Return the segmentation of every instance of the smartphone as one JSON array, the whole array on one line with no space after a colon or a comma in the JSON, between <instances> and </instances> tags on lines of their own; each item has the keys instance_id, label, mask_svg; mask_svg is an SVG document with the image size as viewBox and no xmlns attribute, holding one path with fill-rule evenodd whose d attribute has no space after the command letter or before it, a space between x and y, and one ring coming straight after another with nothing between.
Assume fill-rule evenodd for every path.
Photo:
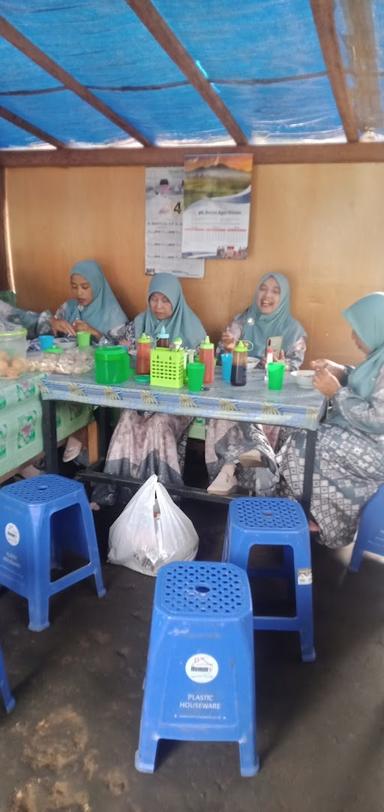
<instances>
[{"instance_id":1,"label":"smartphone","mask_svg":"<svg viewBox=\"0 0 384 812\"><path fill-rule=\"evenodd\" d=\"M280 354L282 347L282 336L273 336L268 338L266 350L268 350L268 348L272 348L273 352L278 356Z\"/></svg>"}]
</instances>

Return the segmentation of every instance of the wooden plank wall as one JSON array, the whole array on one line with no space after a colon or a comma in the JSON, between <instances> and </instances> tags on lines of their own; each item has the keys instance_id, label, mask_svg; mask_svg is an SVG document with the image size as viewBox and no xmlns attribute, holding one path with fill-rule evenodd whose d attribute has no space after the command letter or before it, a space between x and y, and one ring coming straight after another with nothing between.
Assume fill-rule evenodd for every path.
<instances>
[{"instance_id":1,"label":"wooden plank wall","mask_svg":"<svg viewBox=\"0 0 384 812\"><path fill-rule=\"evenodd\" d=\"M306 327L309 337L307 361L312 357L331 356L338 360L357 360L349 339L349 331L340 314L341 308L372 290L384 289L384 231L382 219L384 200L384 164L314 164L310 165L263 165L254 168L249 257L242 261L208 261L204 280L184 280L183 287L189 302L215 339L231 316L249 304L258 278L264 271L280 270L287 274L292 284L292 312ZM132 317L145 306L147 280L144 274L144 169L140 167L99 167L95 168L14 168L6 170L6 189L9 211L10 243L19 305L40 309L46 307L54 308L68 296L68 271L78 259L93 258L99 261L127 313Z\"/></svg>"}]
</instances>

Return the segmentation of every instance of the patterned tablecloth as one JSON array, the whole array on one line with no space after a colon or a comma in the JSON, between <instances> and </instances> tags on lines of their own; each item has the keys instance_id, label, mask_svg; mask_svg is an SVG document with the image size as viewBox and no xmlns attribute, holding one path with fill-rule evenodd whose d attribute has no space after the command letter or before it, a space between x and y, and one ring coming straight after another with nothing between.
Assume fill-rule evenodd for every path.
<instances>
[{"instance_id":1,"label":"patterned tablecloth","mask_svg":"<svg viewBox=\"0 0 384 812\"><path fill-rule=\"evenodd\" d=\"M145 386L131 380L123 384L108 386L95 383L93 373L77 376L45 375L41 384L42 399L46 399L104 406L184 415L193 417L220 418L316 430L325 408L326 402L323 396L315 389L300 389L288 373L283 390L278 392L268 390L264 378L264 373L258 370L249 372L247 384L243 387L234 387L222 381L219 370L217 370L215 384L200 393L190 393L185 389L173 389Z\"/></svg>"},{"instance_id":2,"label":"patterned tablecloth","mask_svg":"<svg viewBox=\"0 0 384 812\"><path fill-rule=\"evenodd\" d=\"M41 453L43 449L42 424L42 407L40 393L41 380L43 376L39 374L26 374L15 380L0 379L0 476L2 477L19 466ZM92 412L91 407L69 402L60 404L56 417L58 441L60 441L89 422Z\"/></svg>"}]
</instances>

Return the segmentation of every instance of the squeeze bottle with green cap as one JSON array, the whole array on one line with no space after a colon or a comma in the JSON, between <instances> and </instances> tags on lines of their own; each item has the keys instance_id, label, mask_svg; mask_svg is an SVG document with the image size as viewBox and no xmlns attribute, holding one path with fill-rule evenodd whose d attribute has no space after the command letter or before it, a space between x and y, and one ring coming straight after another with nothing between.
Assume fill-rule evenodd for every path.
<instances>
[{"instance_id":1,"label":"squeeze bottle with green cap","mask_svg":"<svg viewBox=\"0 0 384 812\"><path fill-rule=\"evenodd\" d=\"M151 344L152 342L151 337L143 333L139 339L137 339L136 373L136 374L141 375L150 375L150 360Z\"/></svg>"},{"instance_id":2,"label":"squeeze bottle with green cap","mask_svg":"<svg viewBox=\"0 0 384 812\"><path fill-rule=\"evenodd\" d=\"M246 384L247 378L247 346L241 339L236 345L233 352L233 358L231 372L231 384L235 386L241 386Z\"/></svg>"},{"instance_id":3,"label":"squeeze bottle with green cap","mask_svg":"<svg viewBox=\"0 0 384 812\"><path fill-rule=\"evenodd\" d=\"M199 360L205 364L204 384L211 385L214 381L214 346L213 342L210 342L209 336L206 336L204 340L200 345L199 350Z\"/></svg>"}]
</instances>

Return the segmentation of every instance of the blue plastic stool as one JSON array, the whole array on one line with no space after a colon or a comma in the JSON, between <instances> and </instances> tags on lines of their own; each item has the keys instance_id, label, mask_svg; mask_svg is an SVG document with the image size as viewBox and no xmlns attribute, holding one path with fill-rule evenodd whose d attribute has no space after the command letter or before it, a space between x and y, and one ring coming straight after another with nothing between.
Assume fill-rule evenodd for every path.
<instances>
[{"instance_id":1,"label":"blue plastic stool","mask_svg":"<svg viewBox=\"0 0 384 812\"><path fill-rule=\"evenodd\" d=\"M246 573L233 565L197 562L175 562L160 568L156 584L141 719L139 744L135 759L135 768L142 772L154 772L157 747L159 739L199 741L235 741L239 743L241 776L254 776L259 768L256 745L255 681L251 594Z\"/></svg>"},{"instance_id":2,"label":"blue plastic stool","mask_svg":"<svg viewBox=\"0 0 384 812\"><path fill-rule=\"evenodd\" d=\"M7 713L9 713L14 709L15 705L15 700L11 693L6 672L5 666L4 659L1 647L0 648L0 691L2 695L5 708Z\"/></svg>"},{"instance_id":3,"label":"blue plastic stool","mask_svg":"<svg viewBox=\"0 0 384 812\"><path fill-rule=\"evenodd\" d=\"M350 571L357 572L359 568L364 552L370 552L384 556L384 485L382 485L368 502L366 503L361 512L356 541L349 566Z\"/></svg>"},{"instance_id":4,"label":"blue plastic stool","mask_svg":"<svg viewBox=\"0 0 384 812\"><path fill-rule=\"evenodd\" d=\"M89 576L94 576L98 596L102 597L105 593L101 572L100 561L92 513L82 483L55 475L46 475L19 482L0 488L0 584L26 598L29 605L29 629L37 632L49 627L49 599L53 595ZM54 581L50 579L52 560L60 561L63 552L75 553L86 559L87 563Z\"/></svg>"},{"instance_id":5,"label":"blue plastic stool","mask_svg":"<svg viewBox=\"0 0 384 812\"><path fill-rule=\"evenodd\" d=\"M279 574L287 577L290 585L294 590L296 602L296 615L292 617L255 615L253 618L254 630L273 630L296 631L300 633L302 659L309 662L314 661L316 657L313 640L312 577L310 540L308 524L304 511L297 501L281 498L244 497L232 500L229 507L222 561L234 563L247 571L250 551L256 545L284 546L284 567L277 571L260 571L258 575L269 574Z\"/></svg>"}]
</instances>

